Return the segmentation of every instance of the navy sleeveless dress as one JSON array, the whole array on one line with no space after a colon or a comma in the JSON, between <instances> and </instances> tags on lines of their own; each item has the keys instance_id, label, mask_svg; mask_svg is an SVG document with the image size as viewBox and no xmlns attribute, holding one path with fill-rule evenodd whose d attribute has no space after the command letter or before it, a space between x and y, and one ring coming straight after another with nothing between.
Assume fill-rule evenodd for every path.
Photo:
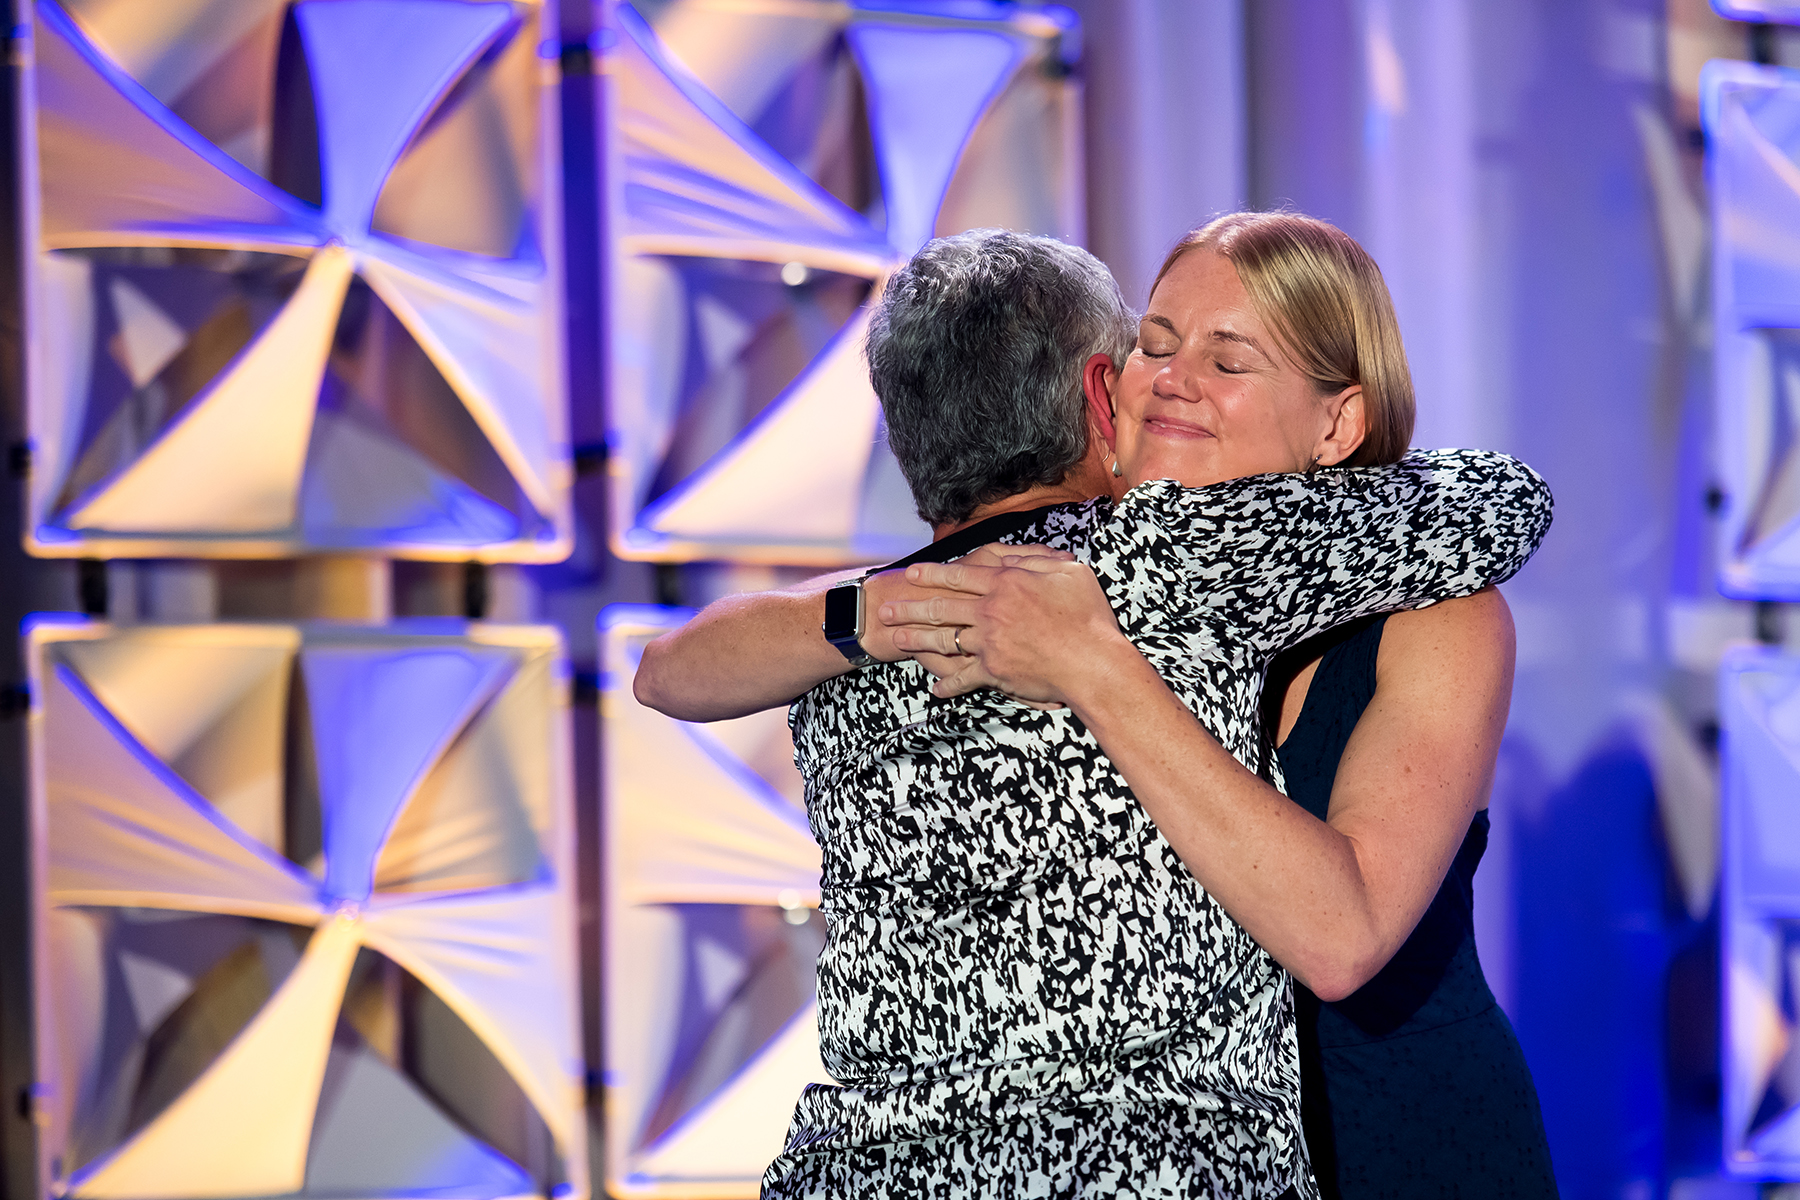
<instances>
[{"instance_id":1,"label":"navy sleeveless dress","mask_svg":"<svg viewBox=\"0 0 1800 1200\"><path fill-rule=\"evenodd\" d=\"M1371 1200L1378 1197L1555 1197L1557 1192L1535 1086L1510 1023L1488 988L1477 957L1472 924L1472 879L1487 844L1488 814L1477 812L1443 884L1415 930L1387 966L1352 996L1327 1004L1296 982L1305 1135L1324 1198ZM1277 751L1291 797L1319 819L1326 817L1332 784L1349 736L1375 691L1377 657L1385 616L1351 623L1294 652L1301 664L1327 646L1296 723Z\"/></svg>"}]
</instances>

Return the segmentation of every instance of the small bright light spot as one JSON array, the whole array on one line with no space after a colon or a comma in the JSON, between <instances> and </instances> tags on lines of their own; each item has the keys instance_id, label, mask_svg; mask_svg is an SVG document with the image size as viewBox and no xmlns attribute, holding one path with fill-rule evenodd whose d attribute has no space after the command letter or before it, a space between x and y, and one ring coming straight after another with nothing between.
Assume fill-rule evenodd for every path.
<instances>
[{"instance_id":1,"label":"small bright light spot","mask_svg":"<svg viewBox=\"0 0 1800 1200\"><path fill-rule=\"evenodd\" d=\"M806 924L810 916L808 908L804 906L799 892L793 889L784 889L777 894L777 902L783 910L783 917L789 924L799 925Z\"/></svg>"},{"instance_id":2,"label":"small bright light spot","mask_svg":"<svg viewBox=\"0 0 1800 1200\"><path fill-rule=\"evenodd\" d=\"M797 261L791 261L781 266L780 277L783 283L792 287L797 287L805 283L809 277L809 271L805 264Z\"/></svg>"}]
</instances>

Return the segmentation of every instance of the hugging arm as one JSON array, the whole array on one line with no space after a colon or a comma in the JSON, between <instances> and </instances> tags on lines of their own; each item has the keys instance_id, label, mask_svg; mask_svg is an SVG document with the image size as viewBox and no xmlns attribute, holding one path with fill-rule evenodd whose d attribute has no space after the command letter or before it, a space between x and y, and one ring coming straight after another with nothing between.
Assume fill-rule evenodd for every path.
<instances>
[{"instance_id":1,"label":"hugging arm","mask_svg":"<svg viewBox=\"0 0 1800 1200\"><path fill-rule=\"evenodd\" d=\"M785 704L817 684L851 669L848 660L821 635L825 593L841 576L825 576L786 590L726 597L710 605L680 627L647 643L632 685L638 702L678 719L693 721L722 720Z\"/></svg>"},{"instance_id":2,"label":"hugging arm","mask_svg":"<svg viewBox=\"0 0 1800 1200\"><path fill-rule=\"evenodd\" d=\"M1221 746L1114 624L1091 575L1056 564L1005 624L979 627L983 665L992 659L1006 689L1064 703L1087 725L1165 837L1197 879L1272 956L1325 1001L1342 999L1373 977L1410 934L1438 889L1475 810L1484 805L1511 692L1513 649L1511 617L1496 590L1391 617L1381 643L1376 694L1356 726L1334 781L1327 820L1321 822L1246 768ZM1051 657L1063 660L1047 679L1032 664Z\"/></svg>"},{"instance_id":3,"label":"hugging arm","mask_svg":"<svg viewBox=\"0 0 1800 1200\"><path fill-rule=\"evenodd\" d=\"M1411 453L1395 466L1328 471L1315 475L1258 476L1200 489L1167 488L1148 496L1141 522L1171 537L1180 575L1169 596L1173 619L1212 623L1228 651L1268 658L1318 633L1359 617L1464 596L1510 578L1530 559L1550 527L1553 504L1545 481L1521 462L1506 455L1469 449Z\"/></svg>"},{"instance_id":4,"label":"hugging arm","mask_svg":"<svg viewBox=\"0 0 1800 1200\"><path fill-rule=\"evenodd\" d=\"M1348 995L1374 974L1408 936L1437 888L1474 811L1485 798L1511 688L1512 628L1503 600L1493 591L1391 620L1378 667L1379 687L1346 752L1324 823L1287 800L1225 751L1120 629L1093 573L1080 565L1021 557L998 569L926 566L909 569L916 582L962 588L969 597L943 604L883 606L886 621L952 620L969 627L962 643L977 659L939 690L945 695L992 683L1019 697L1068 704L1090 729L1193 874L1277 960L1327 1001ZM1185 569L1198 584L1186 619L1221 612L1220 633L1261 659L1309 633L1370 611L1470 592L1518 570L1544 535L1551 505L1542 481L1512 460L1459 452L1389 472L1346 472L1321 504L1305 480L1244 480L1236 500L1261 523L1248 530L1212 488L1158 499L1191 510L1200 537L1178 543ZM947 648L944 627L896 630L902 647ZM1160 612L1138 603L1133 635L1149 642L1166 636Z\"/></svg>"},{"instance_id":5,"label":"hugging arm","mask_svg":"<svg viewBox=\"0 0 1800 1200\"><path fill-rule=\"evenodd\" d=\"M632 687L639 702L667 715L690 722L724 720L787 704L815 686L852 669L848 659L822 637L826 590L861 572L847 571L816 578L784 590L725 597L709 605L680 627L646 644ZM861 648L881 662L917 656L938 674L948 669L951 661L925 651L915 655L894 645L891 629L879 624L874 615L884 601L912 601L934 595L908 583L902 570L872 575L865 585L866 629ZM965 560L975 564L999 563L998 555L979 550ZM1034 547L1042 555L1057 553Z\"/></svg>"}]
</instances>

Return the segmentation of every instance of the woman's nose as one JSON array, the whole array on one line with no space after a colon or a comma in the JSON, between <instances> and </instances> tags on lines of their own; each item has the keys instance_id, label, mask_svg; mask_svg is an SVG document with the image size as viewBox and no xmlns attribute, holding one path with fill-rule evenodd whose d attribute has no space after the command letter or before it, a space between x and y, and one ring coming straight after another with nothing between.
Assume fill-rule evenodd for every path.
<instances>
[{"instance_id":1,"label":"woman's nose","mask_svg":"<svg viewBox=\"0 0 1800 1200\"><path fill-rule=\"evenodd\" d=\"M1160 398L1185 402L1193 402L1198 399L1198 374L1187 369L1178 355L1159 371L1153 381L1153 392Z\"/></svg>"}]
</instances>

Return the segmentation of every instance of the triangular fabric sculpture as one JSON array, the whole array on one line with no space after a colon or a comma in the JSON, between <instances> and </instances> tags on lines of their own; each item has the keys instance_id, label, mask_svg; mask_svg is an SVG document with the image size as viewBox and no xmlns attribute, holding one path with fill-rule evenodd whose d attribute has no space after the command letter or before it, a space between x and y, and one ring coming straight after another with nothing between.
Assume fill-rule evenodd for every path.
<instances>
[{"instance_id":1,"label":"triangular fabric sculpture","mask_svg":"<svg viewBox=\"0 0 1800 1200\"><path fill-rule=\"evenodd\" d=\"M1015 39L984 30L934 31L859 23L847 32L868 86L876 153L881 164L890 243L904 256L910 256L931 237L946 189L974 127L1006 82L1022 55Z\"/></svg>"},{"instance_id":2,"label":"triangular fabric sculpture","mask_svg":"<svg viewBox=\"0 0 1800 1200\"><path fill-rule=\"evenodd\" d=\"M512 665L504 653L475 653L459 648L420 648L397 653L390 647L335 647L302 650L301 659L316 748L326 859L325 894L335 900L361 903L372 891L376 858L400 809L450 743L503 683Z\"/></svg>"},{"instance_id":3,"label":"triangular fabric sculpture","mask_svg":"<svg viewBox=\"0 0 1800 1200\"><path fill-rule=\"evenodd\" d=\"M1800 1169L1800 840L1792 820L1793 797L1800 792L1800 659L1759 647L1729 652L1721 670L1722 771L1721 776L1722 850L1721 934L1724 1005L1721 1051L1726 1166L1735 1173L1790 1177Z\"/></svg>"},{"instance_id":4,"label":"triangular fabric sculpture","mask_svg":"<svg viewBox=\"0 0 1800 1200\"><path fill-rule=\"evenodd\" d=\"M793 1017L763 1053L727 1085L645 1149L636 1167L645 1175L678 1180L706 1180L731 1177L741 1172L744 1163L771 1159L782 1149L782 1130L772 1130L767 1115L771 1112L790 1113L794 1098L809 1083L827 1078L818 1050L817 1004L809 1004Z\"/></svg>"},{"instance_id":5,"label":"triangular fabric sculpture","mask_svg":"<svg viewBox=\"0 0 1800 1200\"><path fill-rule=\"evenodd\" d=\"M554 631L488 626L476 639L391 628L378 633L283 627L159 627L125 630L51 623L31 630L34 693L43 699L33 735L46 831L44 896L51 911L142 909L255 917L312 929L299 963L222 1052L142 1127L56 1183L77 1200L275 1195L314 1190L308 1164L319 1165L315 1115L352 966L365 948L379 951L437 995L512 1077L550 1132L563 1173L579 1194L583 1186L582 1082L566 791L539 797L528 782L488 786L527 790L497 799L545 824L543 844L518 879L459 891L384 892L372 885L387 832L422 794L450 745L483 738L489 757L508 746L535 759L557 753ZM219 696L251 687L268 651L299 658L297 694L305 695L324 845L322 879L246 834L183 781L97 697L113 696L166 745L218 724ZM175 688L167 702L186 711L146 720L139 676L146 663L167 668L185 644L197 649L192 666L231 666L220 686ZM434 833L424 817L411 823L409 855L460 861L473 853L448 843L492 834L463 806ZM470 1195L510 1195L521 1168L488 1149L464 1147ZM442 1162L417 1186L377 1189L390 1196L447 1194ZM513 714L496 738L470 730L500 709ZM529 782L536 764L526 760L500 774ZM55 1036L45 1036L41 1069L51 1079ZM506 698L516 687L543 693L514 702ZM38 1013L45 1029L57 1025L53 1009ZM45 1146L46 1162L62 1162L58 1147ZM518 714L542 717L525 729Z\"/></svg>"},{"instance_id":6,"label":"triangular fabric sculpture","mask_svg":"<svg viewBox=\"0 0 1800 1200\"><path fill-rule=\"evenodd\" d=\"M1800 599L1800 440L1795 437L1800 389L1800 243L1794 231L1800 220L1800 72L1743 63L1713 62L1702 73L1702 99L1712 188L1714 363L1722 475L1728 498L1720 523L1721 586L1733 596Z\"/></svg>"},{"instance_id":7,"label":"triangular fabric sculpture","mask_svg":"<svg viewBox=\"0 0 1800 1200\"><path fill-rule=\"evenodd\" d=\"M623 247L631 254L745 259L858 274L876 281L931 237L952 176L977 123L1015 76L1031 42L1017 32L947 19L929 28L890 20L874 10L846 13L845 37L860 68L883 195L886 231L878 232L795 169L667 53L648 24L628 7L620 7L616 128L623 171ZM880 418L859 352L869 313L864 309L730 446L633 517L660 459L654 431L662 422L614 416L624 469L615 497L614 548L623 556L671 560L716 558L829 565L900 556L930 534L911 514L911 501L868 486L869 452Z\"/></svg>"},{"instance_id":8,"label":"triangular fabric sculpture","mask_svg":"<svg viewBox=\"0 0 1800 1200\"><path fill-rule=\"evenodd\" d=\"M820 856L797 807L727 748L734 739L731 721L699 729L640 706L630 690L641 642L680 624L688 614L681 610L616 605L602 614L601 637L608 684L603 703L607 754L602 803L608 860L605 903L609 987L606 1046L609 1087L608 1158L615 1193L703 1186L712 1194L753 1194L761 1170L782 1142L795 1098L806 1083L828 1081L818 1055L816 1006L807 1002L721 1086L705 1096L644 1145L639 1139L672 1071L668 1023L678 1019L692 949L668 914L708 905L756 905L802 923L820 899Z\"/></svg>"},{"instance_id":9,"label":"triangular fabric sculpture","mask_svg":"<svg viewBox=\"0 0 1800 1200\"><path fill-rule=\"evenodd\" d=\"M1795 0L1712 0L1712 7L1722 16L1736 20L1765 23L1800 24L1800 3Z\"/></svg>"},{"instance_id":10,"label":"triangular fabric sculpture","mask_svg":"<svg viewBox=\"0 0 1800 1200\"><path fill-rule=\"evenodd\" d=\"M492 259L387 236L372 226L379 196L407 150L497 46L530 35L509 3L444 0L301 0L293 6L317 121L323 209L317 211L252 173L198 133L97 49L52 0L38 0L38 101L44 247L49 251L143 245L270 253L309 260L300 286L235 361L124 466L107 472L70 503L57 502L61 481L45 471L32 490L33 544L43 553L167 554L223 546L229 554L283 553L302 548L382 549L419 556L551 560L564 556L570 542L567 492L571 475L557 361L561 337L539 245L550 231L532 228L518 259ZM382 524L353 520L354 494L302 510L316 408L348 291L357 275L367 278L474 418L534 511L531 520L494 522L481 505L424 505L425 523L380 544ZM51 463L68 470L95 422L46 387L33 403L32 423ZM41 323L45 357L80 355L79 326ZM149 358L129 346L132 385L145 387ZM141 339L156 323L126 294Z\"/></svg>"},{"instance_id":11,"label":"triangular fabric sculpture","mask_svg":"<svg viewBox=\"0 0 1800 1200\"><path fill-rule=\"evenodd\" d=\"M876 277L891 267L894 256L886 238L777 154L661 49L654 33L632 9L621 6L617 15L621 35L617 71L619 110L617 123L624 174L625 249L639 254L673 254L803 263L811 267Z\"/></svg>"},{"instance_id":12,"label":"triangular fabric sculpture","mask_svg":"<svg viewBox=\"0 0 1800 1200\"><path fill-rule=\"evenodd\" d=\"M860 508L856 503L879 421L880 405L872 390L863 349L870 312L865 306L809 368L722 454L644 512L641 525L671 539L757 544L780 540L790 543L789 555L802 554L808 542L834 548L853 537Z\"/></svg>"},{"instance_id":13,"label":"triangular fabric sculpture","mask_svg":"<svg viewBox=\"0 0 1800 1200\"><path fill-rule=\"evenodd\" d=\"M71 1181L74 1194L99 1200L181 1200L187 1197L226 1197L299 1191L303 1184L314 1113L343 991L360 943L352 920L329 918L318 926L300 963L264 1009L192 1086L121 1148Z\"/></svg>"},{"instance_id":14,"label":"triangular fabric sculpture","mask_svg":"<svg viewBox=\"0 0 1800 1200\"><path fill-rule=\"evenodd\" d=\"M675 721L622 696L612 720L610 775L616 789L609 802L623 874L615 883L628 904L687 903L760 904L818 904L820 852L799 814L748 768L731 758L707 728ZM681 804L665 803L666 795L681 795Z\"/></svg>"}]
</instances>

